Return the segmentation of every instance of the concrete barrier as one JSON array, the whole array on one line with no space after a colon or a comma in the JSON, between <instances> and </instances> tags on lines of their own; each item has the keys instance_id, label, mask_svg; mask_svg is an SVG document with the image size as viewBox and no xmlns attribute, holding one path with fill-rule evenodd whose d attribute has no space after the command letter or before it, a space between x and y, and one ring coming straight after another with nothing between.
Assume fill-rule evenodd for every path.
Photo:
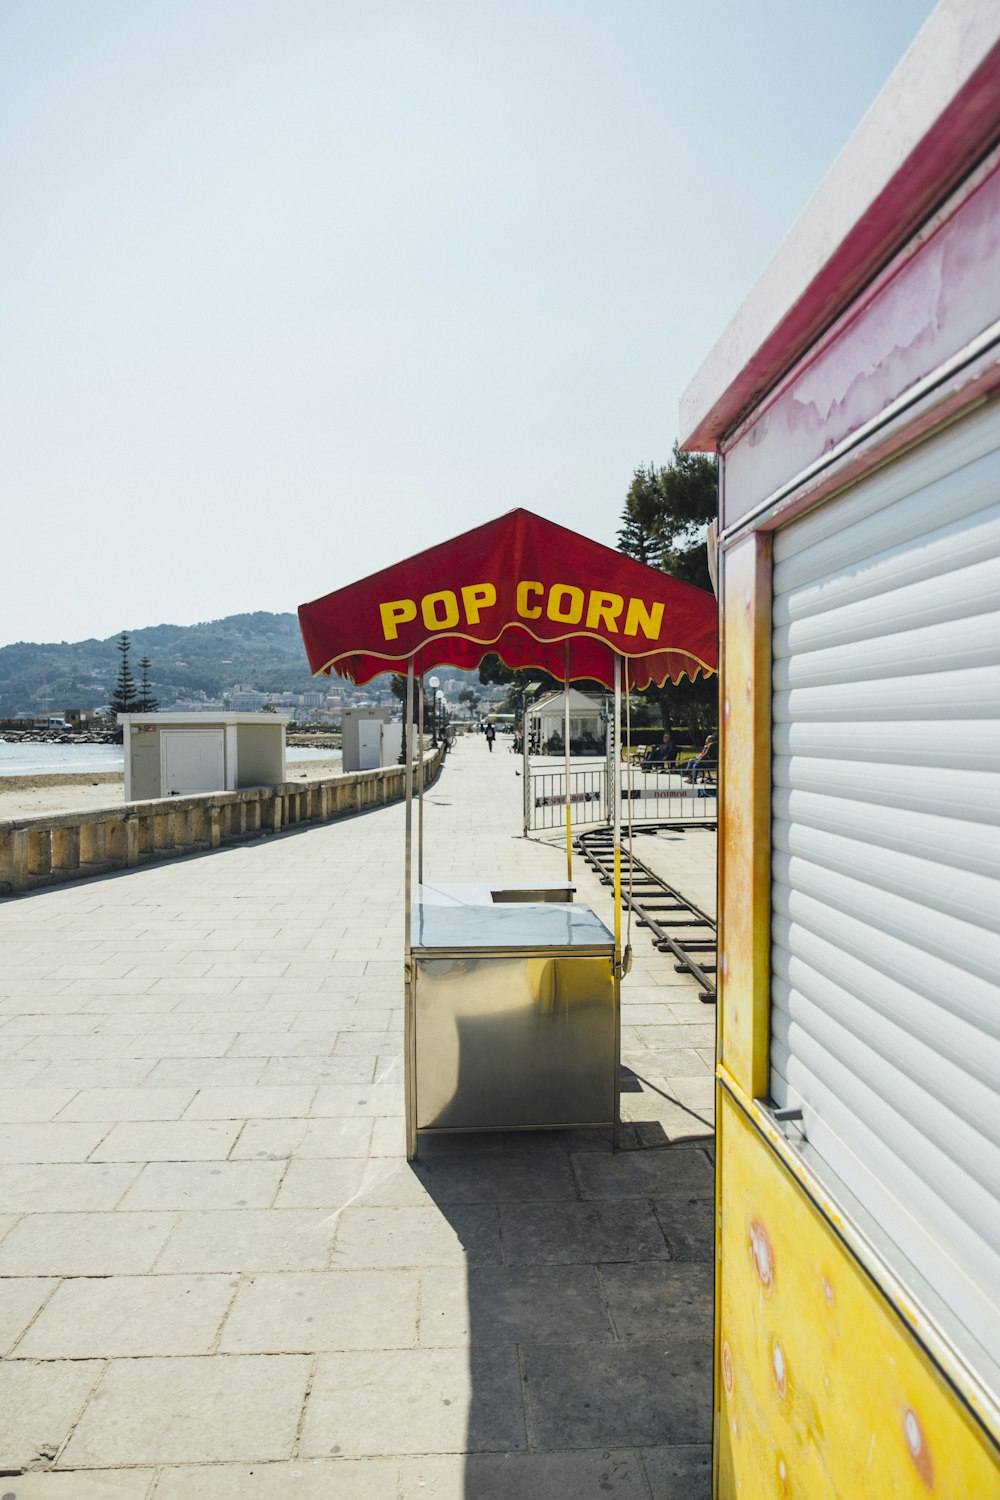
<instances>
[{"instance_id":1,"label":"concrete barrier","mask_svg":"<svg viewBox=\"0 0 1000 1500\"><path fill-rule=\"evenodd\" d=\"M209 850L265 834L322 823L402 799L405 795L405 767L397 766L312 781L123 804L112 808L0 820L0 896ZM444 759L441 747L425 756L425 778L432 783Z\"/></svg>"}]
</instances>

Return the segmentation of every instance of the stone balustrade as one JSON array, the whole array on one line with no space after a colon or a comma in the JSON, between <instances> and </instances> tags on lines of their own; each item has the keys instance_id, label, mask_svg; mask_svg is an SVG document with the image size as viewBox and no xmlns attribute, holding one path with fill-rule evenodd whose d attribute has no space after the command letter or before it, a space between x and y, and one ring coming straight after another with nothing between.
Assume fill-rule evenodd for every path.
<instances>
[{"instance_id":1,"label":"stone balustrade","mask_svg":"<svg viewBox=\"0 0 1000 1500\"><path fill-rule=\"evenodd\" d=\"M267 834L328 821L396 801L405 796L405 767L395 766L317 780L130 803L103 809L0 820L0 895L14 894L61 882L89 877L207 850ZM425 778L434 781L445 753L441 747L425 755Z\"/></svg>"}]
</instances>

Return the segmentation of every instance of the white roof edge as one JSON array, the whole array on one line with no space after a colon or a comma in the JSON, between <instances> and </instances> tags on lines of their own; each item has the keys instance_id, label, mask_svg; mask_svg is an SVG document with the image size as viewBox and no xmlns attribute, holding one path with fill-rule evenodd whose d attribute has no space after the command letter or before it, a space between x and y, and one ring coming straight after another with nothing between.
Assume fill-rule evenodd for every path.
<instances>
[{"instance_id":1,"label":"white roof edge","mask_svg":"<svg viewBox=\"0 0 1000 1500\"><path fill-rule=\"evenodd\" d=\"M952 100L1000 42L1000 6L977 0L941 0L833 163L814 194L685 390L680 400L679 427L681 445L697 436L755 354L796 307L850 232L890 183Z\"/></svg>"},{"instance_id":2,"label":"white roof edge","mask_svg":"<svg viewBox=\"0 0 1000 1500\"><path fill-rule=\"evenodd\" d=\"M224 725L244 723L281 724L288 725L291 715L277 713L193 711L188 713L180 712L125 714L117 714L117 724L173 724Z\"/></svg>"}]
</instances>

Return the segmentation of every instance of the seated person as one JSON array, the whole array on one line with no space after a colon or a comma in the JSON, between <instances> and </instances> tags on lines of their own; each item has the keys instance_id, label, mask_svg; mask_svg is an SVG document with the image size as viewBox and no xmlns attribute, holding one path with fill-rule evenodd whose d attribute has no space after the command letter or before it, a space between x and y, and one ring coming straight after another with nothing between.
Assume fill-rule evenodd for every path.
<instances>
[{"instance_id":1,"label":"seated person","mask_svg":"<svg viewBox=\"0 0 1000 1500\"><path fill-rule=\"evenodd\" d=\"M641 763L641 769L673 768L676 763L677 750L672 734L669 730L664 735L661 743L651 748L647 755Z\"/></svg>"},{"instance_id":2,"label":"seated person","mask_svg":"<svg viewBox=\"0 0 1000 1500\"><path fill-rule=\"evenodd\" d=\"M688 760L684 773L684 779L692 784L700 780L709 769L715 769L718 763L717 742L715 733L710 733L707 738L703 749L698 756Z\"/></svg>"}]
</instances>

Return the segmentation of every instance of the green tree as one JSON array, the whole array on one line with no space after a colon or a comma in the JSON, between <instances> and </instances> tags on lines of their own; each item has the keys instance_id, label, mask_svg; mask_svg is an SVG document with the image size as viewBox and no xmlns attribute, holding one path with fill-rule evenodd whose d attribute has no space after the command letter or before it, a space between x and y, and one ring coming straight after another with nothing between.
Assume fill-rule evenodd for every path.
<instances>
[{"instance_id":1,"label":"green tree","mask_svg":"<svg viewBox=\"0 0 1000 1500\"><path fill-rule=\"evenodd\" d=\"M718 465L713 456L683 452L675 441L669 464L658 469L653 465L635 470L626 498L618 534L619 549L629 557L711 590L703 531L718 513Z\"/></svg>"},{"instance_id":2,"label":"green tree","mask_svg":"<svg viewBox=\"0 0 1000 1500\"><path fill-rule=\"evenodd\" d=\"M663 545L660 530L662 498L655 466L651 463L648 469L642 465L634 471L632 482L627 493L618 540L619 550L638 561L657 568L662 567Z\"/></svg>"},{"instance_id":3,"label":"green tree","mask_svg":"<svg viewBox=\"0 0 1000 1500\"><path fill-rule=\"evenodd\" d=\"M712 591L704 531L718 513L718 463L711 455L684 453L675 442L669 464L658 469L653 465L636 469L625 500L618 537L619 550L641 562L654 566L681 580ZM665 727L684 726L696 737L705 735L718 721L718 682L714 675L649 689L642 696L657 708Z\"/></svg>"},{"instance_id":4,"label":"green tree","mask_svg":"<svg viewBox=\"0 0 1000 1500\"><path fill-rule=\"evenodd\" d=\"M110 699L111 710L115 713L129 713L138 711L139 700L136 691L136 685L129 666L129 653L132 639L123 631L115 645L121 657L119 672Z\"/></svg>"},{"instance_id":5,"label":"green tree","mask_svg":"<svg viewBox=\"0 0 1000 1500\"><path fill-rule=\"evenodd\" d=\"M402 729L400 754L397 763L404 766L407 762L408 746L408 738L411 726L407 722L406 714L407 674L390 674L390 688L393 694L402 703ZM416 723L418 708L419 680L415 674L413 693L413 719Z\"/></svg>"},{"instance_id":6,"label":"green tree","mask_svg":"<svg viewBox=\"0 0 1000 1500\"><path fill-rule=\"evenodd\" d=\"M139 687L137 711L143 713L155 713L159 708L158 700L153 696L149 676L151 664L149 656L143 656L140 660L141 677Z\"/></svg>"}]
</instances>

